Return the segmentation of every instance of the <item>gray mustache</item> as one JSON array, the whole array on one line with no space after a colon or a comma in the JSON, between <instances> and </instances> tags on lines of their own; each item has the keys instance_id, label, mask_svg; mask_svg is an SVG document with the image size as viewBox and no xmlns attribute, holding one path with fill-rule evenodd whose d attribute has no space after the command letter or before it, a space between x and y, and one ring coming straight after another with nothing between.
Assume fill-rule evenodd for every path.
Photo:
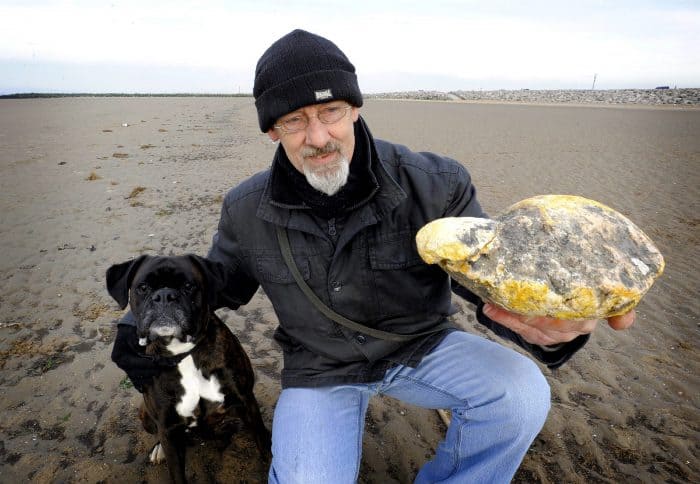
<instances>
[{"instance_id":1,"label":"gray mustache","mask_svg":"<svg viewBox=\"0 0 700 484\"><path fill-rule=\"evenodd\" d=\"M325 146L321 148L309 147L302 149L302 157L313 157L327 154L335 152L340 150L340 146L335 142L329 141Z\"/></svg>"}]
</instances>

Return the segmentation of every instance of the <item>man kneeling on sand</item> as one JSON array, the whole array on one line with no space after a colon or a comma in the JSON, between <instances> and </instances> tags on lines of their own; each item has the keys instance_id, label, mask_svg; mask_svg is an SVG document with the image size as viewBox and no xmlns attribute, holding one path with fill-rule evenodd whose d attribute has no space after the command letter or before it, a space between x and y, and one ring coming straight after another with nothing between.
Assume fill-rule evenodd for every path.
<instances>
[{"instance_id":1,"label":"man kneeling on sand","mask_svg":"<svg viewBox=\"0 0 700 484\"><path fill-rule=\"evenodd\" d=\"M523 317L482 302L478 297L456 284L438 267L425 264L417 254L414 240L417 230L434 219L451 216L485 217L466 169L454 160L374 139L359 110L363 103L353 64L333 42L298 29L274 42L259 59L255 74L254 93L260 129L279 144L270 168L241 183L227 194L208 258L225 264L234 274L226 298L243 306L261 286L274 307L280 323L274 335L284 352L283 386L273 419L273 459L268 478L274 483L349 483L357 481L360 466L364 420L370 398L381 393L424 408L452 410L452 421L432 460L422 467L415 482L485 483L509 481L545 421L550 405L549 385L535 363L515 351L455 327L449 321L452 291L476 305L477 320L501 337L515 342L551 369L562 365L585 344L598 321L581 322L574 331L557 319ZM113 357L139 387L159 371L156 364L116 352ZM279 251L286 234L297 273L297 280ZM635 321L633 312L607 320L614 329L625 329ZM137 338L128 314L120 323L118 339ZM352 327L334 313L361 324Z\"/></svg>"}]
</instances>

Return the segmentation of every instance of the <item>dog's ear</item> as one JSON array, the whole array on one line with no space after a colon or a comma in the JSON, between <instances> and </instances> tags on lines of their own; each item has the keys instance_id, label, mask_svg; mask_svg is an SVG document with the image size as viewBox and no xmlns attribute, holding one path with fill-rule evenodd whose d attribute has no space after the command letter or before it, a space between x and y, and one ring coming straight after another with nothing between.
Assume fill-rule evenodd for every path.
<instances>
[{"instance_id":1,"label":"dog's ear","mask_svg":"<svg viewBox=\"0 0 700 484\"><path fill-rule=\"evenodd\" d=\"M109 268L106 273L106 283L108 292L118 303L122 310L127 306L129 297L129 290L135 274L140 265L149 257L146 255L142 255L135 259L119 264L114 265Z\"/></svg>"},{"instance_id":2,"label":"dog's ear","mask_svg":"<svg viewBox=\"0 0 700 484\"><path fill-rule=\"evenodd\" d=\"M228 297L227 290L232 282L233 276L231 272L224 264L205 258L196 255L190 254L187 257L199 268L206 280L208 303L209 307L212 311L225 306L232 309L236 309L241 305Z\"/></svg>"}]
</instances>

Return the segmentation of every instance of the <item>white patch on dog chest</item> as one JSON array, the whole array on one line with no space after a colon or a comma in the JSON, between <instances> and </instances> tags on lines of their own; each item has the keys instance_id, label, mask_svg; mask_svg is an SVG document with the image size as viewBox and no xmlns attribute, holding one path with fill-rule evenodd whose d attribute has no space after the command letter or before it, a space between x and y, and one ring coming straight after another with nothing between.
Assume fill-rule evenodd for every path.
<instances>
[{"instance_id":1,"label":"white patch on dog chest","mask_svg":"<svg viewBox=\"0 0 700 484\"><path fill-rule=\"evenodd\" d=\"M181 383L185 391L181 399L176 405L176 410L179 415L183 417L193 417L194 410L199 402L200 397L210 401L223 403L224 399L224 395L221 391L221 386L216 376L212 375L208 378L204 378L200 370L195 365L192 356L187 356L178 365L178 369L182 377Z\"/></svg>"},{"instance_id":2,"label":"white patch on dog chest","mask_svg":"<svg viewBox=\"0 0 700 484\"><path fill-rule=\"evenodd\" d=\"M183 342L174 337L170 344L167 345L166 348L171 354L176 355L190 351L195 347L195 344L191 342Z\"/></svg>"}]
</instances>

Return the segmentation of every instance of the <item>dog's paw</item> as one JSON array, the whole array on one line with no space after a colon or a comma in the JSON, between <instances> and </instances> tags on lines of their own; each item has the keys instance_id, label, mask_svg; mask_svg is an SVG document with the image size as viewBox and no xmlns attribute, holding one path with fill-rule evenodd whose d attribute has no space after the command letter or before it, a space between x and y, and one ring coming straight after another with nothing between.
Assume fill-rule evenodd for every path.
<instances>
[{"instance_id":1,"label":"dog's paw","mask_svg":"<svg viewBox=\"0 0 700 484\"><path fill-rule=\"evenodd\" d=\"M159 464L165 461L165 456L164 452L160 443L156 443L150 452L149 459L152 464Z\"/></svg>"}]
</instances>

